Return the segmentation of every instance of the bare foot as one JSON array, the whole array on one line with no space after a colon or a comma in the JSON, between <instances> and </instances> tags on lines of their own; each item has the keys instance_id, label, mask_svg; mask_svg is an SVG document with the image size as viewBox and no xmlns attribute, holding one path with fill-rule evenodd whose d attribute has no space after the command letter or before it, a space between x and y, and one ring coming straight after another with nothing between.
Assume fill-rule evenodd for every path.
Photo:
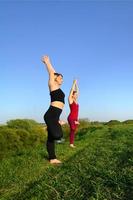
<instances>
[{"instance_id":1,"label":"bare foot","mask_svg":"<svg viewBox=\"0 0 133 200\"><path fill-rule=\"evenodd\" d=\"M70 144L70 147L74 148L77 147L72 144Z\"/></svg>"},{"instance_id":2,"label":"bare foot","mask_svg":"<svg viewBox=\"0 0 133 200\"><path fill-rule=\"evenodd\" d=\"M63 163L59 160L55 159L51 159L50 162L52 164L60 164Z\"/></svg>"}]
</instances>

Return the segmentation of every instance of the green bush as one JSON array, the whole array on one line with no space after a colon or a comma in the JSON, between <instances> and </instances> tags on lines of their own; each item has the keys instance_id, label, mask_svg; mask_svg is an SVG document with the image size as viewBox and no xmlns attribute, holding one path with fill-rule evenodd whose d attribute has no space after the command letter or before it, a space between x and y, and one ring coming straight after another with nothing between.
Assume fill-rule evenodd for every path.
<instances>
[{"instance_id":1,"label":"green bush","mask_svg":"<svg viewBox=\"0 0 133 200\"><path fill-rule=\"evenodd\" d=\"M8 124L4 126L0 126L0 155L1 157L12 151L13 152L20 150L20 151L25 148L28 148L41 144L42 142L43 144L46 139L46 135L47 135L45 130L44 127L33 120L29 120L24 119L24 120L17 119L15 120L11 120L6 123Z\"/></svg>"},{"instance_id":2,"label":"green bush","mask_svg":"<svg viewBox=\"0 0 133 200\"><path fill-rule=\"evenodd\" d=\"M133 120L127 120L125 121L121 122L124 124L133 124Z\"/></svg>"},{"instance_id":3,"label":"green bush","mask_svg":"<svg viewBox=\"0 0 133 200\"><path fill-rule=\"evenodd\" d=\"M82 128L90 127L88 126L90 126L90 122L88 120L80 119L79 120L80 123L79 128L83 129Z\"/></svg>"},{"instance_id":4,"label":"green bush","mask_svg":"<svg viewBox=\"0 0 133 200\"><path fill-rule=\"evenodd\" d=\"M110 121L105 124L108 125L116 125L121 124L121 122L117 120L110 120Z\"/></svg>"},{"instance_id":5,"label":"green bush","mask_svg":"<svg viewBox=\"0 0 133 200\"><path fill-rule=\"evenodd\" d=\"M47 136L47 132L45 127L41 125L38 124L38 125L34 127L34 131L33 129L32 136L33 134L35 138L36 135L37 140L35 140L39 143L44 143L45 139L46 141Z\"/></svg>"},{"instance_id":6,"label":"green bush","mask_svg":"<svg viewBox=\"0 0 133 200\"><path fill-rule=\"evenodd\" d=\"M30 144L29 139L30 139L30 135L29 132L23 129L17 129L16 132L17 137L19 138L19 142L21 143L23 147L25 147Z\"/></svg>"},{"instance_id":7,"label":"green bush","mask_svg":"<svg viewBox=\"0 0 133 200\"><path fill-rule=\"evenodd\" d=\"M11 120L7 122L7 126L11 128L19 129L21 129L19 128L24 129L29 132L33 132L32 131L38 124L36 121L28 119L17 119L15 120Z\"/></svg>"},{"instance_id":8,"label":"green bush","mask_svg":"<svg viewBox=\"0 0 133 200\"><path fill-rule=\"evenodd\" d=\"M7 122L7 125L8 127L17 129L17 134L23 135L23 141L26 136L27 140L29 137L32 142L30 143L34 142L39 141L37 142L41 141L40 142L44 141L45 137L46 139L46 134L43 132L47 132L44 129L44 127L35 121L34 120L26 119L18 119L14 120L11 120ZM21 139L22 141L22 136Z\"/></svg>"},{"instance_id":9,"label":"green bush","mask_svg":"<svg viewBox=\"0 0 133 200\"><path fill-rule=\"evenodd\" d=\"M14 149L18 149L16 148L21 145L20 144L19 138L16 133L16 130L14 129L12 129L8 127L4 127L0 128L0 152L1 154L5 152L6 151L7 151Z\"/></svg>"}]
</instances>

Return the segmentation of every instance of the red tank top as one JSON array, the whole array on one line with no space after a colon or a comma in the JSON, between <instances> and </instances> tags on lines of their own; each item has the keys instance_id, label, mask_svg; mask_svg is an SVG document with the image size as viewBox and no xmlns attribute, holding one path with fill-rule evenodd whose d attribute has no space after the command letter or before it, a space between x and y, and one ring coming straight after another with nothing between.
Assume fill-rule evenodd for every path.
<instances>
[{"instance_id":1,"label":"red tank top","mask_svg":"<svg viewBox=\"0 0 133 200\"><path fill-rule=\"evenodd\" d=\"M78 120L78 117L79 105L73 101L73 103L71 104L69 104L70 109L70 113L68 117L69 118L73 119Z\"/></svg>"}]
</instances>

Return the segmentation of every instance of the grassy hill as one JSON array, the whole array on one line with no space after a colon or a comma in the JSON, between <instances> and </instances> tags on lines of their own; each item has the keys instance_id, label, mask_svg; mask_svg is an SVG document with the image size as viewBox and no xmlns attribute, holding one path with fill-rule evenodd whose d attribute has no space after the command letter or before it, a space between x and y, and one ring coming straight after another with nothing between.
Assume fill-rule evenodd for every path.
<instances>
[{"instance_id":1,"label":"grassy hill","mask_svg":"<svg viewBox=\"0 0 133 200\"><path fill-rule=\"evenodd\" d=\"M8 156L2 159L0 166L0 199L3 200L132 200L133 198L133 125L127 125L121 124L123 125L106 126L108 125L100 126L91 126L81 130L77 133L75 142L76 148L72 150L69 146L68 139L62 144L57 144L56 147L57 155L64 163L60 166L54 166L50 165L47 159L47 152L42 144L29 149L25 149L11 156Z\"/></svg>"}]
</instances>

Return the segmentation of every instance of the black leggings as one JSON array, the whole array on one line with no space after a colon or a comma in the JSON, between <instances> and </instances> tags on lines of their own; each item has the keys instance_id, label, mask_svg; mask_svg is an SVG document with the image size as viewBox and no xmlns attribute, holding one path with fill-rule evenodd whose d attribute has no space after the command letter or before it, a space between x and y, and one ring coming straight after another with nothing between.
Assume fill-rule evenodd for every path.
<instances>
[{"instance_id":1,"label":"black leggings","mask_svg":"<svg viewBox=\"0 0 133 200\"><path fill-rule=\"evenodd\" d=\"M61 126L58 121L59 121L59 118L62 111L63 110L53 106L50 106L48 110L45 114L44 116L44 120L47 126L48 137L47 142L47 150L49 155L49 159L54 159L56 158L55 151L55 145L54 140L60 140L63 135L62 129Z\"/></svg>"}]
</instances>

